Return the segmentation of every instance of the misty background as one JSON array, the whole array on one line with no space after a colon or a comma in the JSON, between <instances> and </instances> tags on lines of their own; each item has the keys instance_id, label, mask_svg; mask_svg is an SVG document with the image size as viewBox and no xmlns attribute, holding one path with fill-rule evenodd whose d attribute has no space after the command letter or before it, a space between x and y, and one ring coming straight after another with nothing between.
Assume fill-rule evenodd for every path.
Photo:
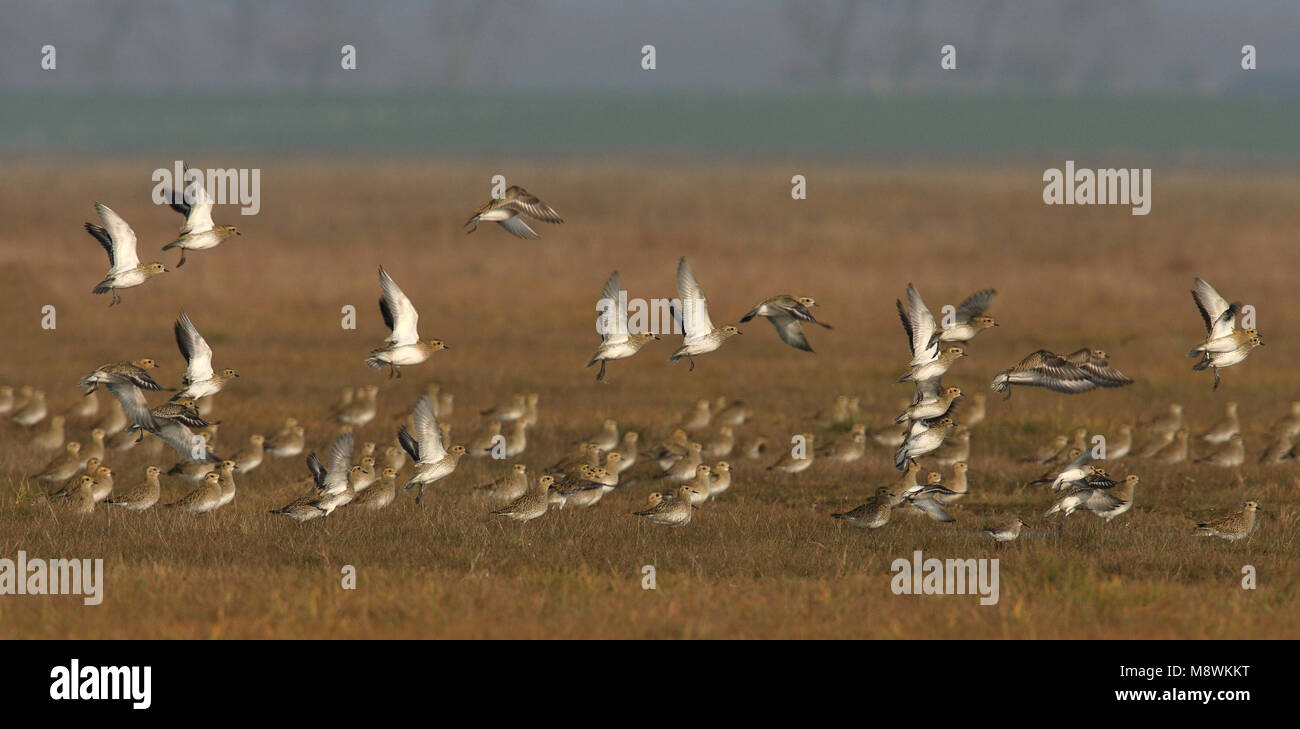
<instances>
[{"instance_id":1,"label":"misty background","mask_svg":"<svg viewBox=\"0 0 1300 729\"><path fill-rule=\"evenodd\" d=\"M1002 157L1107 149L1191 159L1295 157L1300 106L1300 3L1288 0L1225 3L1212 0L780 0L758 1L458 0L364 3L345 0L213 0L199 4L155 0L5 2L0 25L0 154L129 153L188 148L324 153L457 155L500 149L528 155L643 152L904 157ZM940 48L947 43L957 47L957 70L940 69ZM1241 69L1241 46L1257 47L1257 70ZM357 70L341 69L340 47L356 47ZM42 46L56 47L57 69L41 69ZM643 71L641 48L655 45L657 69Z\"/></svg>"}]
</instances>

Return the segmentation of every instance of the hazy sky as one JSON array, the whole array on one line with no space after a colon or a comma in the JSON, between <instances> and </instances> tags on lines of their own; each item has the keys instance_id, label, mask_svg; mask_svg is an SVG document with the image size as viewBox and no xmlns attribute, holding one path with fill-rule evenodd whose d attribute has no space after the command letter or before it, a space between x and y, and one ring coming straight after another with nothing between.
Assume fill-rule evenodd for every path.
<instances>
[{"instance_id":1,"label":"hazy sky","mask_svg":"<svg viewBox=\"0 0 1300 729\"><path fill-rule=\"evenodd\" d=\"M454 88L477 90L646 92L651 91L748 92L830 89L844 91L1103 91L1177 93L1259 92L1300 95L1300 3L1295 0L953 0L623 0L486 0L359 2L355 0L208 0L202 3L159 0L4 0L0 25L0 86L34 89L127 88L141 89ZM1259 70L1242 72L1239 48L1248 43L1258 47ZM957 47L958 70L939 70L939 48L946 43ZM339 62L342 44L357 47L359 69L343 72ZM639 68L640 48L654 43L658 68L650 73ZM57 70L41 70L41 48L48 43L56 47Z\"/></svg>"}]
</instances>

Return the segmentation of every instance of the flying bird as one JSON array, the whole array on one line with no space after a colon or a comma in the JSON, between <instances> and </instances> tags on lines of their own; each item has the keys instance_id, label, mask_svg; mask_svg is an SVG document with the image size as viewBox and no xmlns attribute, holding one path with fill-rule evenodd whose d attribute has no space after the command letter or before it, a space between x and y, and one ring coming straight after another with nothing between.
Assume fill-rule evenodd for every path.
<instances>
[{"instance_id":1,"label":"flying bird","mask_svg":"<svg viewBox=\"0 0 1300 729\"><path fill-rule=\"evenodd\" d=\"M600 335L603 341L585 367L590 367L599 362L601 367L595 380L599 382L604 380L607 362L633 356L650 340L658 340L659 336L651 332L631 333L629 329L626 302L621 296L621 279L616 269L611 274L604 285L599 303L607 309L601 318Z\"/></svg>"},{"instance_id":2,"label":"flying bird","mask_svg":"<svg viewBox=\"0 0 1300 729\"><path fill-rule=\"evenodd\" d=\"M1230 303L1217 292L1210 284L1199 278L1194 278L1194 288L1191 292L1206 329L1207 338L1188 352L1187 357L1199 359L1192 367L1196 371L1212 368L1214 375L1213 391L1217 391L1220 381L1219 370L1243 362L1253 349L1264 344L1256 328L1237 328L1237 316L1242 307L1240 303Z\"/></svg>"},{"instance_id":3,"label":"flying bird","mask_svg":"<svg viewBox=\"0 0 1300 729\"><path fill-rule=\"evenodd\" d=\"M519 216L523 214L543 222L561 225L564 221L556 211L520 186L512 186L507 189L502 197L492 199L477 208L465 225L470 227L466 234L476 231L479 222L496 222L509 233L521 239L537 239L541 237Z\"/></svg>"},{"instance_id":4,"label":"flying bird","mask_svg":"<svg viewBox=\"0 0 1300 729\"><path fill-rule=\"evenodd\" d=\"M183 387L170 399L174 400L185 398L197 399L214 395L220 392L228 381L240 376L235 370L228 368L222 370L218 375L212 367L212 349L198 331L186 313L182 310L175 324L174 329L177 343L180 351L187 362L187 370L183 380Z\"/></svg>"},{"instance_id":5,"label":"flying bird","mask_svg":"<svg viewBox=\"0 0 1300 729\"><path fill-rule=\"evenodd\" d=\"M792 347L809 352L814 351L809 345L804 334L801 322L809 322L831 330L831 326L815 319L809 308L818 306L815 298L806 296L796 297L786 294L763 300L740 319L741 324L750 321L756 316L766 318L773 326L781 340Z\"/></svg>"},{"instance_id":6,"label":"flying bird","mask_svg":"<svg viewBox=\"0 0 1300 729\"><path fill-rule=\"evenodd\" d=\"M991 386L995 392L1006 392L1009 399L1013 385L1042 387L1066 394L1076 394L1090 391L1099 387L1116 387L1130 384L1134 381L1109 365L1105 353L1098 350L1081 350L1071 355L1077 359L1079 364L1048 350L1041 349L1032 353L1010 368L1000 371L995 377Z\"/></svg>"},{"instance_id":7,"label":"flying bird","mask_svg":"<svg viewBox=\"0 0 1300 729\"><path fill-rule=\"evenodd\" d=\"M386 346L371 351L365 360L366 366L376 370L389 366L389 378L401 376L400 367L425 362L434 352L450 348L443 341L435 339L421 342L417 331L418 313L408 297L381 266L378 271L383 295L379 302L380 310L386 325L392 333L385 340Z\"/></svg>"},{"instance_id":8,"label":"flying bird","mask_svg":"<svg viewBox=\"0 0 1300 729\"><path fill-rule=\"evenodd\" d=\"M694 357L718 349L726 340L741 333L737 327L732 325L716 328L712 324L707 309L706 298L685 258L681 257L677 271L677 286L682 307L680 315L684 336L683 346L676 350L669 358L669 363L674 363L685 357L690 360L690 371L694 370Z\"/></svg>"},{"instance_id":9,"label":"flying bird","mask_svg":"<svg viewBox=\"0 0 1300 729\"><path fill-rule=\"evenodd\" d=\"M178 233L179 237L162 248L164 251L179 247L181 256L176 267L182 267L186 261L186 252L190 250L204 250L214 248L230 237L242 235L235 225L214 225L212 218L213 201L202 185L197 182L184 189L181 195L177 195L171 190L164 191L170 207L186 218Z\"/></svg>"},{"instance_id":10,"label":"flying bird","mask_svg":"<svg viewBox=\"0 0 1300 729\"><path fill-rule=\"evenodd\" d=\"M121 298L117 290L139 286L151 278L168 271L161 262L140 263L137 253L137 239L134 231L119 215L105 205L96 201L95 206L103 226L88 222L83 225L88 233L98 241L107 253L111 266L104 280L91 290L95 294L111 293L110 307L120 302Z\"/></svg>"},{"instance_id":11,"label":"flying bird","mask_svg":"<svg viewBox=\"0 0 1300 729\"><path fill-rule=\"evenodd\" d=\"M151 409L147 404L142 390L133 382L125 377L113 376L107 383L107 387L121 405L125 414L132 424L128 430L141 431L141 439L145 432L156 436L169 445L181 456L191 462L217 462L222 460L205 448L196 448L204 442L190 428L207 428L210 424L199 415L193 401L189 399L170 401ZM194 455L197 449L201 456Z\"/></svg>"},{"instance_id":12,"label":"flying bird","mask_svg":"<svg viewBox=\"0 0 1300 729\"><path fill-rule=\"evenodd\" d=\"M985 329L998 326L997 322L991 317L984 314L996 295L995 289L985 289L969 295L956 309L954 325L942 329L939 333L940 342L967 342Z\"/></svg>"}]
</instances>

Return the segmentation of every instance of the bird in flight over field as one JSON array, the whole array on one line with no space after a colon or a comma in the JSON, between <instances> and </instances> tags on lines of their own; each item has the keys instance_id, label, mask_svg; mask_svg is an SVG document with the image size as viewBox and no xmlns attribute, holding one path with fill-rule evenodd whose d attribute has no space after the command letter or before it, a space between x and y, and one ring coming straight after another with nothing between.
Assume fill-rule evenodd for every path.
<instances>
[{"instance_id":1,"label":"bird in flight over field","mask_svg":"<svg viewBox=\"0 0 1300 729\"><path fill-rule=\"evenodd\" d=\"M520 186L512 186L507 189L502 197L492 199L477 208L465 225L470 227L466 234L476 231L479 222L495 222L516 237L524 239L537 239L541 237L522 219L521 214L543 222L560 224L565 221L556 211Z\"/></svg>"}]
</instances>

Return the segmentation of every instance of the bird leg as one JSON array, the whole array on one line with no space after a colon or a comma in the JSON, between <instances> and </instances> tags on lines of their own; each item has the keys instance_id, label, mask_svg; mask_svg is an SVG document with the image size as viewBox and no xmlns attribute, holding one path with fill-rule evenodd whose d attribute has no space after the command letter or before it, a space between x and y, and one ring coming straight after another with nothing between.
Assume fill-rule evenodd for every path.
<instances>
[{"instance_id":1,"label":"bird leg","mask_svg":"<svg viewBox=\"0 0 1300 729\"><path fill-rule=\"evenodd\" d=\"M596 382L600 382L604 381L606 370L606 361L602 360L601 363L600 369L596 378Z\"/></svg>"},{"instance_id":2,"label":"bird leg","mask_svg":"<svg viewBox=\"0 0 1300 729\"><path fill-rule=\"evenodd\" d=\"M1212 367L1214 375L1214 385L1211 391L1217 391L1218 387L1220 383L1220 377L1218 367Z\"/></svg>"},{"instance_id":3,"label":"bird leg","mask_svg":"<svg viewBox=\"0 0 1300 729\"><path fill-rule=\"evenodd\" d=\"M181 267L185 264L186 260L186 248L181 248L181 256L177 265L177 269Z\"/></svg>"},{"instance_id":4,"label":"bird leg","mask_svg":"<svg viewBox=\"0 0 1300 729\"><path fill-rule=\"evenodd\" d=\"M419 504L422 502L422 497L425 486L425 483L420 483L416 498L416 503Z\"/></svg>"},{"instance_id":5,"label":"bird leg","mask_svg":"<svg viewBox=\"0 0 1300 729\"><path fill-rule=\"evenodd\" d=\"M694 361L693 357L688 357L690 364L690 366L688 371L693 371L694 369Z\"/></svg>"}]
</instances>

